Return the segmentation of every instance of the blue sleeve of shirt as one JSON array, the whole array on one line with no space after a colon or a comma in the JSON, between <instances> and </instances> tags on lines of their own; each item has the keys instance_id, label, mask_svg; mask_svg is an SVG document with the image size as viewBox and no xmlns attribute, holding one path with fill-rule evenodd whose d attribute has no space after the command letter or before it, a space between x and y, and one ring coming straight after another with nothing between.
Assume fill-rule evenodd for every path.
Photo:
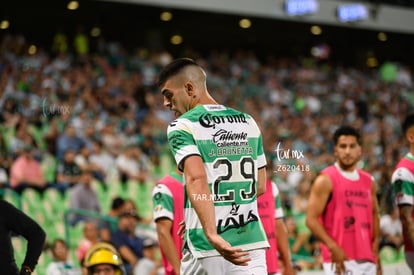
<instances>
[{"instance_id":1,"label":"blue sleeve of shirt","mask_svg":"<svg viewBox=\"0 0 414 275\"><path fill-rule=\"evenodd\" d=\"M119 231L117 231L112 234L111 235L111 241L116 248L118 249L123 246L125 245L128 246L128 242L127 237L126 235Z\"/></svg>"},{"instance_id":2,"label":"blue sleeve of shirt","mask_svg":"<svg viewBox=\"0 0 414 275\"><path fill-rule=\"evenodd\" d=\"M123 246L125 246L129 247L138 258L143 258L143 241L142 239L138 237L132 238L127 238L129 237L125 234L119 231L116 232L111 235L111 241L116 248L118 249Z\"/></svg>"}]
</instances>

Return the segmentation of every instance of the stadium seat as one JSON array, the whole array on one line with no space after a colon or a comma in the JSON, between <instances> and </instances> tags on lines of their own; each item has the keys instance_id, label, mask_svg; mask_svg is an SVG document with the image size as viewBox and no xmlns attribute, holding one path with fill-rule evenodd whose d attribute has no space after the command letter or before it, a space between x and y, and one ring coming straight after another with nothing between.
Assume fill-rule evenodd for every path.
<instances>
[{"instance_id":1,"label":"stadium seat","mask_svg":"<svg viewBox=\"0 0 414 275\"><path fill-rule=\"evenodd\" d=\"M101 212L105 213L109 211L110 208L111 198L108 194L109 194L109 191L103 187L101 183L100 183L96 180L95 179L92 183L92 188L96 191L99 203L100 203L101 208Z\"/></svg>"},{"instance_id":2,"label":"stadium seat","mask_svg":"<svg viewBox=\"0 0 414 275\"><path fill-rule=\"evenodd\" d=\"M144 184L136 184L137 186L137 190L134 196L134 194L130 194L137 203L138 213L141 217L146 218L151 217L152 213L152 189L154 185L152 183L148 182Z\"/></svg>"},{"instance_id":3,"label":"stadium seat","mask_svg":"<svg viewBox=\"0 0 414 275\"><path fill-rule=\"evenodd\" d=\"M50 211L55 215L60 215L63 219L63 214L66 209L67 209L68 205L68 196L66 192L63 196L62 196L60 192L54 188L49 188L45 190L42 201L43 201L43 207L49 211Z\"/></svg>"},{"instance_id":4,"label":"stadium seat","mask_svg":"<svg viewBox=\"0 0 414 275\"><path fill-rule=\"evenodd\" d=\"M19 236L14 236L16 237L12 237L12 243L14 251L14 254L17 266L21 266L22 263L24 259L26 251L27 242L24 238Z\"/></svg>"},{"instance_id":5,"label":"stadium seat","mask_svg":"<svg viewBox=\"0 0 414 275\"><path fill-rule=\"evenodd\" d=\"M76 249L78 244L82 240L83 236L83 227L84 223L83 222L79 222L74 226L69 226L69 238L68 242L70 250L71 249Z\"/></svg>"},{"instance_id":6,"label":"stadium seat","mask_svg":"<svg viewBox=\"0 0 414 275\"><path fill-rule=\"evenodd\" d=\"M19 194L13 190L8 188L7 188L5 189L4 190L4 200L5 200L14 205L16 208L21 209L21 198Z\"/></svg>"},{"instance_id":7,"label":"stadium seat","mask_svg":"<svg viewBox=\"0 0 414 275\"><path fill-rule=\"evenodd\" d=\"M22 205L22 210L26 213L30 214L34 214L37 210L43 207L42 200L42 199L39 193L35 190L31 188L25 188L21 195Z\"/></svg>"}]
</instances>

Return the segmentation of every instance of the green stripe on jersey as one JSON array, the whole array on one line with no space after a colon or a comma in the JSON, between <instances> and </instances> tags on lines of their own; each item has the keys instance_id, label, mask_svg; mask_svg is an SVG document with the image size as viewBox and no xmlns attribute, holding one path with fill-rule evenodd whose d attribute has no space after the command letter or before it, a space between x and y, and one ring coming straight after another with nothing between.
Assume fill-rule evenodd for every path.
<instances>
[{"instance_id":1,"label":"green stripe on jersey","mask_svg":"<svg viewBox=\"0 0 414 275\"><path fill-rule=\"evenodd\" d=\"M400 193L411 196L414 196L414 185L412 182L400 180L397 180L394 184L394 190L396 194Z\"/></svg>"},{"instance_id":2,"label":"green stripe on jersey","mask_svg":"<svg viewBox=\"0 0 414 275\"><path fill-rule=\"evenodd\" d=\"M262 230L260 222L251 222L241 227L230 229L220 234L220 235L233 246L240 246L248 243L253 244L251 243L261 242L266 238ZM190 229L189 232L189 236L191 241L195 248L199 251L203 251L214 250L208 241L202 229ZM236 222L237 217L234 217L234 221ZM232 225L237 226L234 222ZM226 227L222 227L223 231ZM251 234L251 232L255 232L255 234Z\"/></svg>"},{"instance_id":3,"label":"green stripe on jersey","mask_svg":"<svg viewBox=\"0 0 414 275\"><path fill-rule=\"evenodd\" d=\"M414 161L414 156L409 153L405 155L405 159L406 158L411 161Z\"/></svg>"},{"instance_id":4,"label":"green stripe on jersey","mask_svg":"<svg viewBox=\"0 0 414 275\"><path fill-rule=\"evenodd\" d=\"M166 186L164 185L159 184L154 188L152 198L154 219L157 219L161 217L165 217L172 218L174 212L173 199L170 192Z\"/></svg>"}]
</instances>

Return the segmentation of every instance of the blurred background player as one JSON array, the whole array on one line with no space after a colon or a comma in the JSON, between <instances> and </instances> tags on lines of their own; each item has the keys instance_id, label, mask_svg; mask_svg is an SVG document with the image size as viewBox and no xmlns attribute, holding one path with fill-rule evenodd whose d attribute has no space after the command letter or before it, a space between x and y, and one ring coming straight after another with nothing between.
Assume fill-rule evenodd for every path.
<instances>
[{"instance_id":1,"label":"blurred background player","mask_svg":"<svg viewBox=\"0 0 414 275\"><path fill-rule=\"evenodd\" d=\"M154 209L153 212L163 263L165 271L165 275L170 275L179 274L180 267L181 251L183 242L182 238L178 235L179 223L184 220L184 191L182 175L175 171L169 175L165 176L159 180L153 190L152 195Z\"/></svg>"},{"instance_id":2,"label":"blurred background player","mask_svg":"<svg viewBox=\"0 0 414 275\"><path fill-rule=\"evenodd\" d=\"M284 215L279 194L279 190L275 183L271 180L274 172L272 163L269 159L266 173L267 177L266 182L266 192L260 196L259 196L257 201L259 214L270 246L270 248L266 250L266 257L267 271L269 275L283 274L284 275L293 275L295 272L292 265L286 226L284 222ZM279 259L279 255L280 253L280 258L283 263L283 269L282 274L278 263Z\"/></svg>"},{"instance_id":3,"label":"blurred background player","mask_svg":"<svg viewBox=\"0 0 414 275\"><path fill-rule=\"evenodd\" d=\"M342 126L337 129L333 135L335 163L321 171L313 183L311 188L307 211L306 224L312 232L322 243L323 267L325 274L368 274L373 275L381 273L379 261L379 215L376 194L376 186L372 176L358 168L357 165L362 153L360 132L351 126Z\"/></svg>"},{"instance_id":4,"label":"blurred background player","mask_svg":"<svg viewBox=\"0 0 414 275\"><path fill-rule=\"evenodd\" d=\"M414 209L413 211L414 203L414 114L409 114L404 120L402 124L402 130L405 137L409 144L409 151L398 163L392 176L392 181L396 195L396 200L398 205L399 213L403 231L404 245L406 261L414 275Z\"/></svg>"}]
</instances>

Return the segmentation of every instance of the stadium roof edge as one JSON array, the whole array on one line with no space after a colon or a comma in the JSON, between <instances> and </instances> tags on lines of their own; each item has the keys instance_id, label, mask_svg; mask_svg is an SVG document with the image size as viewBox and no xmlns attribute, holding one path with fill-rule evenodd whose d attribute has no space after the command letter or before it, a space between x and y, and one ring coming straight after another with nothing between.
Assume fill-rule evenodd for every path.
<instances>
[{"instance_id":1,"label":"stadium roof edge","mask_svg":"<svg viewBox=\"0 0 414 275\"><path fill-rule=\"evenodd\" d=\"M202 11L232 14L234 15L253 16L305 23L323 24L344 27L356 28L381 31L390 31L400 33L414 34L414 9L405 7L394 6L382 4L374 4L361 1L360 3L366 6L369 12L368 19L356 22L349 23L345 23L338 21L336 14L337 7L341 4L351 3L346 1L330 0L318 0L319 4L319 11L315 14L297 17L288 16L284 11L284 6L285 0L262 0L258 1L244 0L228 0L224 1L220 0L199 1L189 0L103 0L103 1L154 6L160 7Z\"/></svg>"}]
</instances>

